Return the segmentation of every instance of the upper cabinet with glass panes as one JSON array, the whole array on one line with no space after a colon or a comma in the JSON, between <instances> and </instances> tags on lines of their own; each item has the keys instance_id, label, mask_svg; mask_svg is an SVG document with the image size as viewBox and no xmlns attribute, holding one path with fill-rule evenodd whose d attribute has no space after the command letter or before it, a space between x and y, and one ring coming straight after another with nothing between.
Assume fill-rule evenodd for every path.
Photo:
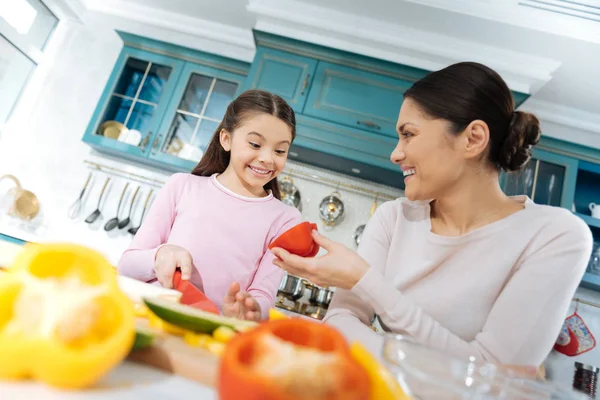
<instances>
[{"instance_id":1,"label":"upper cabinet with glass panes","mask_svg":"<svg viewBox=\"0 0 600 400\"><path fill-rule=\"evenodd\" d=\"M153 147L150 157L156 160L182 166L196 164L203 155L210 140L224 116L227 106L235 97L242 83L243 77L224 71L218 71L210 70L205 67L193 64L187 64L181 74L177 88L174 92L164 118L159 129L159 134L155 140L158 145Z\"/></svg>"},{"instance_id":2,"label":"upper cabinet with glass panes","mask_svg":"<svg viewBox=\"0 0 600 400\"><path fill-rule=\"evenodd\" d=\"M149 164L159 165L174 170L190 170L199 161L212 135L223 117L227 106L236 96L247 73L249 64L125 34L121 34L125 42L124 46L82 140L99 150Z\"/></svg>"}]
</instances>

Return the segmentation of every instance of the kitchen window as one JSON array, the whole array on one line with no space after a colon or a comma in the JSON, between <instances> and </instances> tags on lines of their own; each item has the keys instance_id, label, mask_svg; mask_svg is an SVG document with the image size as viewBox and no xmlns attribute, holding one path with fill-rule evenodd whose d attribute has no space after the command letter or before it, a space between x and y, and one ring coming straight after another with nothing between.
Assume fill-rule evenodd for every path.
<instances>
[{"instance_id":1,"label":"kitchen window","mask_svg":"<svg viewBox=\"0 0 600 400\"><path fill-rule=\"evenodd\" d=\"M40 61L44 50L59 21L57 17L39 0L11 0L9 1L0 1L0 94L0 128L7 121L31 75Z\"/></svg>"}]
</instances>

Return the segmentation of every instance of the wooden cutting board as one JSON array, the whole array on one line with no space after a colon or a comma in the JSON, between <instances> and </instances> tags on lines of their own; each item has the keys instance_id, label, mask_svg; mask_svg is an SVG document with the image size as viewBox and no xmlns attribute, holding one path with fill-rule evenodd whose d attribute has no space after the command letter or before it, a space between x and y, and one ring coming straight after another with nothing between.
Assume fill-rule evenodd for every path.
<instances>
[{"instance_id":1,"label":"wooden cutting board","mask_svg":"<svg viewBox=\"0 0 600 400\"><path fill-rule=\"evenodd\" d=\"M184 342L182 338L172 335L165 335L156 338L153 344L150 348L133 351L127 359L140 363L152 366L160 369L201 383L211 387L216 387L219 362L219 357L202 348L191 346ZM139 319L135 322L141 326L147 326L147 321L143 319Z\"/></svg>"}]
</instances>

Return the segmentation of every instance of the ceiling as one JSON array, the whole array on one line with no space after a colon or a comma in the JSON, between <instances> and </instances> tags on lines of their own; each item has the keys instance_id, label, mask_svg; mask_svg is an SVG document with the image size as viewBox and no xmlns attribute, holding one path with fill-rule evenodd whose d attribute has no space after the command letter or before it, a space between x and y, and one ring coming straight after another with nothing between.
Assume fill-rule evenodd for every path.
<instances>
[{"instance_id":1,"label":"ceiling","mask_svg":"<svg viewBox=\"0 0 600 400\"><path fill-rule=\"evenodd\" d=\"M577 111L578 115L592 115L595 121L600 121L600 22L528 7L520 3L534 3L538 0L373 0L368 2L356 0L277 0L286 2L290 14L296 13L294 7L307 7L317 19L319 10L337 12L340 20L331 21L331 25L346 24L350 26L368 20L384 25L391 33L390 41L394 42L393 33L408 29L416 39L435 45L435 38L454 39L463 44L472 45L474 52L461 52L463 59L485 47L503 54L504 51L522 55L521 61L540 59L552 61L558 68L552 68L551 77L531 98L563 109ZM108 4L128 4L164 12L169 15L180 15L206 21L206 29L216 30L223 29L230 30L229 34L246 31L249 35L257 20L257 15L250 10L249 2L262 3L271 8L274 0L84 0L88 6L102 3L104 13L109 8ZM535 69L536 65L519 65L522 70ZM564 0L544 0L559 3ZM250 35L243 40L250 41ZM398 27L398 31L388 27Z\"/></svg>"}]
</instances>

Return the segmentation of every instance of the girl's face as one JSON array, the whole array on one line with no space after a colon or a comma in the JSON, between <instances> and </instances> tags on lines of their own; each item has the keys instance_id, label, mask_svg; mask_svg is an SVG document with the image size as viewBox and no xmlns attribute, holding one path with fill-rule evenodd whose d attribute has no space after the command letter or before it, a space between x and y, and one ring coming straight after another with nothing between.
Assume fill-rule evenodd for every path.
<instances>
[{"instance_id":1,"label":"girl's face","mask_svg":"<svg viewBox=\"0 0 600 400\"><path fill-rule=\"evenodd\" d=\"M262 193L264 185L276 177L284 169L292 139L292 131L286 123L274 116L263 113L251 114L243 118L240 126L231 133L224 130L220 132L220 141L223 148L231 154L230 163L228 167L233 169L243 185L253 193Z\"/></svg>"}]
</instances>

